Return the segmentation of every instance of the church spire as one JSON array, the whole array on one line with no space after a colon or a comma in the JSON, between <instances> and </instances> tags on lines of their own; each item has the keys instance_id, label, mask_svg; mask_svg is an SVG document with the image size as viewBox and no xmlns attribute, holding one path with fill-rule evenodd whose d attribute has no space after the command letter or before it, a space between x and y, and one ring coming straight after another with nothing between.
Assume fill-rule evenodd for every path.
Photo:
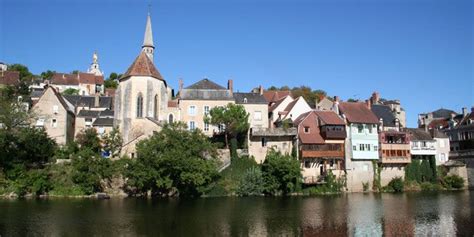
<instances>
[{"instance_id":1,"label":"church spire","mask_svg":"<svg viewBox=\"0 0 474 237\"><path fill-rule=\"evenodd\" d=\"M150 13L149 11L148 13L145 31L143 44L142 47L142 51L144 51L153 62L153 60L154 48L152 30Z\"/></svg>"}]
</instances>

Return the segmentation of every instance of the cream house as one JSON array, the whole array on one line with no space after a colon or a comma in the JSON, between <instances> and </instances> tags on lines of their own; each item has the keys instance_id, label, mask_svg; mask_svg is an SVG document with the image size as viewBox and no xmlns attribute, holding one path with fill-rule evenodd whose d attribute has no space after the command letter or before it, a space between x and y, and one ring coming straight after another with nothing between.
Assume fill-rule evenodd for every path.
<instances>
[{"instance_id":1,"label":"cream house","mask_svg":"<svg viewBox=\"0 0 474 237\"><path fill-rule=\"evenodd\" d=\"M54 87L47 87L38 101L33 107L33 112L37 115L37 119L34 124L35 126L44 128L48 135L60 145L64 145L73 140L74 136L74 126L75 118L73 105L64 99Z\"/></svg>"},{"instance_id":2,"label":"cream house","mask_svg":"<svg viewBox=\"0 0 474 237\"><path fill-rule=\"evenodd\" d=\"M180 112L180 116L179 120L185 122L190 130L197 129L201 129L207 136L212 136L216 133L220 132L220 128L206 123L204 121L204 117L212 108L220 106L225 106L230 103L234 103L232 79L228 81L228 87L226 88L206 78L205 78L187 87L182 88L182 82L180 82L180 90L178 96L178 105Z\"/></svg>"}]
</instances>

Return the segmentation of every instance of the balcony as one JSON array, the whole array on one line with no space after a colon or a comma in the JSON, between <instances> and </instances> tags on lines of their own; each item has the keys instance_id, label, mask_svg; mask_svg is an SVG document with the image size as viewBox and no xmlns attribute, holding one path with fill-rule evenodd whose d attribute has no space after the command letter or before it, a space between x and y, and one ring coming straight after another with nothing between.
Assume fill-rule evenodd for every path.
<instances>
[{"instance_id":1,"label":"balcony","mask_svg":"<svg viewBox=\"0 0 474 237\"><path fill-rule=\"evenodd\" d=\"M381 163L403 164L407 163L411 163L410 145L408 144L381 144L380 157L382 158L380 159Z\"/></svg>"},{"instance_id":2,"label":"balcony","mask_svg":"<svg viewBox=\"0 0 474 237\"><path fill-rule=\"evenodd\" d=\"M322 144L320 145L312 144L310 145L303 145L300 147L301 153L301 157L306 158L339 158L343 159L345 154L344 153L344 144Z\"/></svg>"},{"instance_id":3,"label":"balcony","mask_svg":"<svg viewBox=\"0 0 474 237\"><path fill-rule=\"evenodd\" d=\"M321 134L324 139L345 139L346 137L346 135L345 126L322 126L321 129Z\"/></svg>"}]
</instances>

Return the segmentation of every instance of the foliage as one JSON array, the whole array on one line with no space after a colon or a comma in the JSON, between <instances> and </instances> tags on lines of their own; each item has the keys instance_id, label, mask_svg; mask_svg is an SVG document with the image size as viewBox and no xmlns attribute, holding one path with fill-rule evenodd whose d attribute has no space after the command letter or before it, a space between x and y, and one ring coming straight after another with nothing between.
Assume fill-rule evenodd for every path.
<instances>
[{"instance_id":1,"label":"foliage","mask_svg":"<svg viewBox=\"0 0 474 237\"><path fill-rule=\"evenodd\" d=\"M230 154L232 159L234 159L238 158L237 151L237 140L236 138L232 138L230 141Z\"/></svg>"},{"instance_id":2,"label":"foliage","mask_svg":"<svg viewBox=\"0 0 474 237\"><path fill-rule=\"evenodd\" d=\"M114 72L113 72L111 73L110 73L108 78L105 80L104 84L105 88L111 88L116 89L118 86L118 81L117 81L122 75L123 74L118 74Z\"/></svg>"},{"instance_id":3,"label":"foliage","mask_svg":"<svg viewBox=\"0 0 474 237\"><path fill-rule=\"evenodd\" d=\"M379 166L376 160L373 160L372 163L374 175L373 178L373 185L372 189L375 191L380 192L382 188L381 181L381 175L382 167Z\"/></svg>"},{"instance_id":4,"label":"foliage","mask_svg":"<svg viewBox=\"0 0 474 237\"><path fill-rule=\"evenodd\" d=\"M395 192L403 192L404 188L404 183L402 178L400 177L395 177L389 182L387 186L388 186L389 190Z\"/></svg>"},{"instance_id":5,"label":"foliage","mask_svg":"<svg viewBox=\"0 0 474 237\"><path fill-rule=\"evenodd\" d=\"M444 180L443 184L446 188L451 189L460 189L464 187L464 179L461 177L457 175L449 175L444 178Z\"/></svg>"},{"instance_id":6,"label":"foliage","mask_svg":"<svg viewBox=\"0 0 474 237\"><path fill-rule=\"evenodd\" d=\"M363 190L365 192L367 192L369 189L369 182L362 182Z\"/></svg>"},{"instance_id":7,"label":"foliage","mask_svg":"<svg viewBox=\"0 0 474 237\"><path fill-rule=\"evenodd\" d=\"M210 184L218 177L216 159L217 153L215 147L209 142L207 137L200 130L188 131L185 124L181 123L174 123L164 125L161 131L156 133L149 138L142 141L137 144L137 158L131 161L128 166L125 175L128 179L127 184L132 194L144 194L151 190L152 195L172 195L177 192L180 196L198 196L205 192Z\"/></svg>"},{"instance_id":8,"label":"foliage","mask_svg":"<svg viewBox=\"0 0 474 237\"><path fill-rule=\"evenodd\" d=\"M332 172L333 171L329 170L327 175L324 178L324 183L315 187L307 188L309 189L304 190L304 193L311 195L333 194L337 194L342 192L342 190L346 183L345 182L345 176L337 178L336 177ZM368 185L367 188L368 190Z\"/></svg>"},{"instance_id":9,"label":"foliage","mask_svg":"<svg viewBox=\"0 0 474 237\"><path fill-rule=\"evenodd\" d=\"M264 191L265 186L262 172L259 167L251 167L243 174L236 192L238 196L255 196L262 195Z\"/></svg>"},{"instance_id":10,"label":"foliage","mask_svg":"<svg viewBox=\"0 0 474 237\"><path fill-rule=\"evenodd\" d=\"M420 184L420 187L422 191L438 191L442 189L442 187L438 184L436 184L428 182L424 182Z\"/></svg>"},{"instance_id":11,"label":"foliage","mask_svg":"<svg viewBox=\"0 0 474 237\"><path fill-rule=\"evenodd\" d=\"M2 91L0 98L0 123L3 129L10 130L16 129L29 126L29 125L34 117L34 113L31 113L27 111L23 103L17 99L16 95L17 96L16 92L9 92L7 87Z\"/></svg>"},{"instance_id":12,"label":"foliage","mask_svg":"<svg viewBox=\"0 0 474 237\"><path fill-rule=\"evenodd\" d=\"M43 72L40 75L43 80L47 80L51 79L55 72L56 74L56 71L55 71L48 70Z\"/></svg>"},{"instance_id":13,"label":"foliage","mask_svg":"<svg viewBox=\"0 0 474 237\"><path fill-rule=\"evenodd\" d=\"M244 133L248 130L249 126L248 119L249 115L246 111L244 107L240 105L230 103L224 107L214 107L209 111L209 115L205 115L204 120L205 122L213 125L218 126L224 125L225 129L224 131L225 137L226 148L229 148L229 144L228 137L236 137L240 133Z\"/></svg>"},{"instance_id":14,"label":"foliage","mask_svg":"<svg viewBox=\"0 0 474 237\"><path fill-rule=\"evenodd\" d=\"M72 175L72 179L74 183L78 185L85 194L90 194L102 191L101 184L101 179L107 178L104 171L110 164L110 160L108 159L101 158L99 154L89 149L81 149L78 153L73 156L72 161L73 170Z\"/></svg>"},{"instance_id":15,"label":"foliage","mask_svg":"<svg viewBox=\"0 0 474 237\"><path fill-rule=\"evenodd\" d=\"M80 93L79 89L69 88L65 90L61 93L64 95L79 95L79 91Z\"/></svg>"},{"instance_id":16,"label":"foliage","mask_svg":"<svg viewBox=\"0 0 474 237\"><path fill-rule=\"evenodd\" d=\"M70 159L72 155L78 152L79 151L79 147L77 143L74 141L70 141L72 142L69 142L64 146L58 148L55 153L54 156L55 159Z\"/></svg>"},{"instance_id":17,"label":"foliage","mask_svg":"<svg viewBox=\"0 0 474 237\"><path fill-rule=\"evenodd\" d=\"M103 149L107 151L110 151L111 157L114 158L119 157L122 147L123 140L119 130L118 127L114 127L112 131L104 136L103 139L104 146Z\"/></svg>"},{"instance_id":18,"label":"foliage","mask_svg":"<svg viewBox=\"0 0 474 237\"><path fill-rule=\"evenodd\" d=\"M295 99L296 97L302 96L311 107L315 107L315 104L325 97L327 97L327 93L323 90L318 89L313 91L311 87L302 85L302 86L290 88L287 86L283 86L279 88L272 86L267 89L270 91L287 91L289 90Z\"/></svg>"},{"instance_id":19,"label":"foliage","mask_svg":"<svg viewBox=\"0 0 474 237\"><path fill-rule=\"evenodd\" d=\"M18 71L20 74L20 80L22 81L31 80L33 77L33 75L29 70L27 66L20 64L12 64L8 66L8 71Z\"/></svg>"},{"instance_id":20,"label":"foliage","mask_svg":"<svg viewBox=\"0 0 474 237\"><path fill-rule=\"evenodd\" d=\"M267 155L262 167L263 176L265 181L265 193L271 195L286 194L300 190L302 177L301 174L299 161L289 155L283 155L278 151L270 150Z\"/></svg>"},{"instance_id":21,"label":"foliage","mask_svg":"<svg viewBox=\"0 0 474 237\"><path fill-rule=\"evenodd\" d=\"M428 160L429 159L420 159L412 159L412 163L408 164L405 170L405 177L407 181L415 181L419 183L426 182L436 182L438 177L437 173L438 173L435 162L434 157L432 157Z\"/></svg>"},{"instance_id":22,"label":"foliage","mask_svg":"<svg viewBox=\"0 0 474 237\"><path fill-rule=\"evenodd\" d=\"M76 136L76 140L79 145L81 149L89 149L97 153L100 152L101 148L102 148L100 139L98 136L96 129L93 128L89 128L82 131Z\"/></svg>"}]
</instances>

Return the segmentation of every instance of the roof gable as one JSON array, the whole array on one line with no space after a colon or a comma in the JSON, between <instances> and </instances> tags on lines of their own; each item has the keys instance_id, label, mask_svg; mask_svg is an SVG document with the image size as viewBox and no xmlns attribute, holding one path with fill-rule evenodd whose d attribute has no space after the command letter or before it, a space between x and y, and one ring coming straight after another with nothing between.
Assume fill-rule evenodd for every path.
<instances>
[{"instance_id":1,"label":"roof gable","mask_svg":"<svg viewBox=\"0 0 474 237\"><path fill-rule=\"evenodd\" d=\"M227 90L226 88L212 81L207 78L205 78L201 80L183 89L205 90Z\"/></svg>"},{"instance_id":2,"label":"roof gable","mask_svg":"<svg viewBox=\"0 0 474 237\"><path fill-rule=\"evenodd\" d=\"M339 105L339 109L345 116L347 120L351 123L361 123L378 124L379 121L376 115L369 109L365 103L355 102L341 102Z\"/></svg>"},{"instance_id":3,"label":"roof gable","mask_svg":"<svg viewBox=\"0 0 474 237\"><path fill-rule=\"evenodd\" d=\"M335 112L331 111L314 111L315 113L319 118L322 122L321 126L322 125L345 125L345 123L343 119L338 116Z\"/></svg>"},{"instance_id":4,"label":"roof gable","mask_svg":"<svg viewBox=\"0 0 474 237\"><path fill-rule=\"evenodd\" d=\"M166 86L166 83L164 79L158 70L150 59L144 51L142 51L125 73L120 80L122 80L132 76L147 76L155 78L164 81Z\"/></svg>"}]
</instances>

